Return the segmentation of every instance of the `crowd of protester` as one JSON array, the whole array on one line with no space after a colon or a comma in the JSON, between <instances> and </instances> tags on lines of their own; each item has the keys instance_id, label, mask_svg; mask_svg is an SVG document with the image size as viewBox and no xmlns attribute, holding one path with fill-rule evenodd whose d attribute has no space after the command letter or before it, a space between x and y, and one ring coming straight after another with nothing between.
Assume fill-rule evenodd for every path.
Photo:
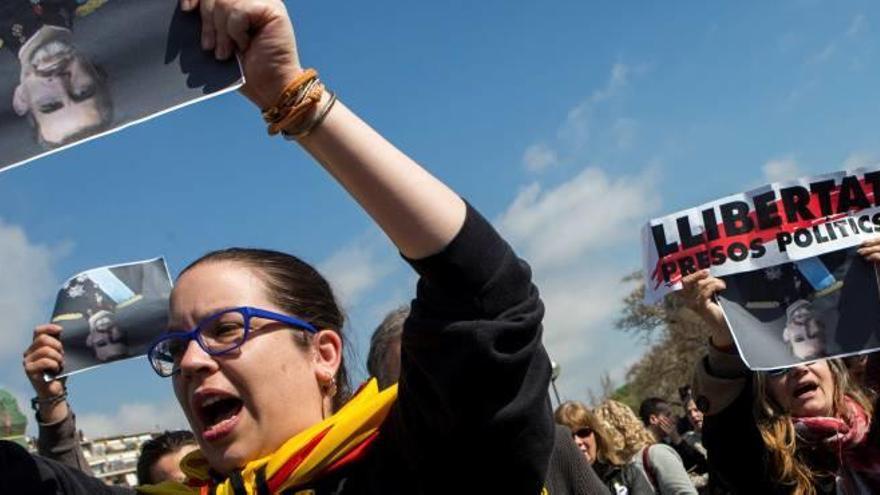
<instances>
[{"instance_id":1,"label":"crowd of protester","mask_svg":"<svg viewBox=\"0 0 880 495\"><path fill-rule=\"evenodd\" d=\"M300 143L382 228L420 277L413 303L389 314L372 336L367 366L374 379L352 392L344 358L344 316L326 280L312 266L289 254L253 248L230 248L208 253L182 270L170 299L170 328L151 347L147 359L155 372L170 381L193 431L166 432L143 445L137 472L141 493L244 494L513 493L536 494L843 494L880 493L880 445L874 432L874 386L879 376L873 358L830 359L773 371L750 372L739 355L714 296L725 284L704 270L684 277L684 298L713 330L706 354L677 399L647 396L637 408L609 399L591 407L573 400L559 404L554 413L548 395L552 368L541 341L543 308L529 268L475 209L375 132L326 90L315 72L302 70L285 4L274 0L181 0L181 8L203 15L202 45L224 59L237 50L248 82L243 91L262 112L272 134L282 133ZM42 378L63 370L62 326L40 325L24 355L24 369L37 395L34 400L39 428L38 455L31 455L13 443L0 442L0 486L2 493L132 493L95 481L78 445L75 419L63 381ZM859 252L870 262L880 262L880 241L868 241Z\"/></svg>"}]
</instances>

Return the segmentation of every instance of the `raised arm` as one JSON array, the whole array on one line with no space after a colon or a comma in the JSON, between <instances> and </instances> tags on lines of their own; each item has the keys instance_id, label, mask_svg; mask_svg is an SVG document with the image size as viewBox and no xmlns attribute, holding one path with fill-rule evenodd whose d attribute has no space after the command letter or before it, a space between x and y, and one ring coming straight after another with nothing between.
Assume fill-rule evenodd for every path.
<instances>
[{"instance_id":1,"label":"raised arm","mask_svg":"<svg viewBox=\"0 0 880 495\"><path fill-rule=\"evenodd\" d=\"M35 327L32 343L24 353L23 364L24 370L36 394L37 414L36 418L39 427L38 452L41 455L82 471L87 474L93 474L83 454L78 438L75 417L66 399L66 389L60 380L46 382L43 377L46 373L57 374L63 369L64 349L59 338L62 330L59 325L47 324Z\"/></svg>"},{"instance_id":2,"label":"raised arm","mask_svg":"<svg viewBox=\"0 0 880 495\"><path fill-rule=\"evenodd\" d=\"M464 224L465 204L456 194L378 134L341 103L337 102L330 109L322 123L299 141L359 203L386 233L406 258L421 259L436 253L448 245ZM291 23L284 5L280 0L181 0L183 10L201 10L203 21L202 41L204 49L213 50L218 58L227 58L237 51L242 62L247 82L243 92L261 111L271 107L287 85L302 72ZM321 108L328 103L330 96L326 91L316 108Z\"/></svg>"}]
</instances>

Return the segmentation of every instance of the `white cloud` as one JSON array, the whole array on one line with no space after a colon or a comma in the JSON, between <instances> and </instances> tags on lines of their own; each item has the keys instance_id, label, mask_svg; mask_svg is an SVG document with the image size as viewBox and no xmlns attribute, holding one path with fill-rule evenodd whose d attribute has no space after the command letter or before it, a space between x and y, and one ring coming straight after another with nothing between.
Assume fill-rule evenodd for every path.
<instances>
[{"instance_id":1,"label":"white cloud","mask_svg":"<svg viewBox=\"0 0 880 495\"><path fill-rule=\"evenodd\" d=\"M574 105L567 113L556 133L555 139L552 143L541 142L529 145L523 153L523 162L526 169L532 172L541 172L555 165L566 162L566 158L572 155L578 155L590 142L598 137L601 144L606 142L620 149L627 149L632 145L635 135L636 121L628 118L615 118L613 108L610 119L601 112L609 101L617 98L631 83L633 76L642 75L650 69L646 64L633 66L619 62L612 66L606 81L602 87L595 90L586 98Z\"/></svg>"},{"instance_id":2,"label":"white cloud","mask_svg":"<svg viewBox=\"0 0 880 495\"><path fill-rule=\"evenodd\" d=\"M512 242L519 246L537 268L565 266L576 261L588 250L613 245L632 236L638 227L659 204L659 197L654 189L657 174L651 169L636 177L610 178L601 168L589 167L567 182L545 192L537 182L523 189L499 220L499 226Z\"/></svg>"},{"instance_id":3,"label":"white cloud","mask_svg":"<svg viewBox=\"0 0 880 495\"><path fill-rule=\"evenodd\" d=\"M844 161L843 167L847 169L853 169L878 164L880 161L880 156L874 153L864 151L852 152Z\"/></svg>"},{"instance_id":4,"label":"white cloud","mask_svg":"<svg viewBox=\"0 0 880 495\"><path fill-rule=\"evenodd\" d=\"M597 103L608 99L616 95L621 90L627 86L629 82L629 76L632 70L628 65L618 62L613 65L606 85L601 89L595 91L591 96L590 101Z\"/></svg>"},{"instance_id":5,"label":"white cloud","mask_svg":"<svg viewBox=\"0 0 880 495\"><path fill-rule=\"evenodd\" d=\"M770 160L763 165L762 170L767 183L795 179L805 174L800 168L793 157L785 157L771 160Z\"/></svg>"},{"instance_id":6,"label":"white cloud","mask_svg":"<svg viewBox=\"0 0 880 495\"><path fill-rule=\"evenodd\" d=\"M850 37L854 37L864 32L867 27L867 17L863 14L859 13L853 17L849 27L846 32L846 35Z\"/></svg>"},{"instance_id":7,"label":"white cloud","mask_svg":"<svg viewBox=\"0 0 880 495\"><path fill-rule=\"evenodd\" d=\"M123 404L114 412L108 414L102 413L77 413L77 425L88 438L98 438L115 435L168 430L189 429L189 426L178 403L170 401L161 404L149 403L133 403Z\"/></svg>"},{"instance_id":8,"label":"white cloud","mask_svg":"<svg viewBox=\"0 0 880 495\"><path fill-rule=\"evenodd\" d=\"M657 172L651 166L636 176L610 177L603 169L587 168L567 182L545 191L538 182L523 190L496 222L498 228L533 268L534 277L546 307L544 342L551 356L564 370L558 387L565 397L576 391L585 395L588 386L596 386L603 371L609 369L619 374L619 363L637 358L644 350L622 332L613 329L613 318L619 313L622 299L630 288L620 280L635 268L639 228L659 207ZM632 255L615 255L631 249Z\"/></svg>"},{"instance_id":9,"label":"white cloud","mask_svg":"<svg viewBox=\"0 0 880 495\"><path fill-rule=\"evenodd\" d=\"M387 246L380 250L378 245L380 241L365 238L361 238L335 252L318 266L318 270L328 279L337 297L346 308L356 305L362 297L371 289L375 287L394 270L394 263L388 252Z\"/></svg>"},{"instance_id":10,"label":"white cloud","mask_svg":"<svg viewBox=\"0 0 880 495\"><path fill-rule=\"evenodd\" d=\"M31 339L31 327L48 319L47 306L56 292L57 284L51 266L56 255L50 247L33 243L22 228L7 224L0 220L0 259L2 263L0 282L0 314L4 315L0 323L0 338L4 342L0 347L0 360L19 358Z\"/></svg>"},{"instance_id":11,"label":"white cloud","mask_svg":"<svg viewBox=\"0 0 880 495\"><path fill-rule=\"evenodd\" d=\"M527 170L535 172L540 172L558 163L558 158L556 152L544 143L538 143L528 147L524 153L523 160Z\"/></svg>"}]
</instances>

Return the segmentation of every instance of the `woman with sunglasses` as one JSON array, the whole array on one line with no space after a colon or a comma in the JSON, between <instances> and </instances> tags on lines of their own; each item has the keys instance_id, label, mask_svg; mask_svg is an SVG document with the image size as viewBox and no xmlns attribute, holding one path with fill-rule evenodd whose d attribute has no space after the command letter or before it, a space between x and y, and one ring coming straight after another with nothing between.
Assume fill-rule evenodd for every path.
<instances>
[{"instance_id":1,"label":"woman with sunglasses","mask_svg":"<svg viewBox=\"0 0 880 495\"><path fill-rule=\"evenodd\" d=\"M230 249L209 253L182 270L170 299L170 330L156 341L149 353L149 362L159 375L169 378L201 449L181 462L188 482L144 487L146 493L288 494L471 493L541 493L553 439L553 423L547 392L552 368L541 343L542 306L528 268L477 212L430 174L380 136L326 91L321 93L314 84L288 94L285 90L309 75L300 67L290 20L281 0L182 0L182 10L202 13L202 45L223 59L238 51L248 81L242 92L261 109L271 108L283 91L295 100L320 95L310 113L290 114L296 124L282 130L299 141L377 222L420 276L416 298L402 336L402 370L399 384L379 392L373 381L349 398L343 351L343 316L326 281L312 267L291 255L258 249ZM0 441L0 482L17 488L4 493L38 492L50 486L54 493L103 493L110 490L82 474L49 461L33 459Z\"/></svg>"},{"instance_id":2,"label":"woman with sunglasses","mask_svg":"<svg viewBox=\"0 0 880 495\"><path fill-rule=\"evenodd\" d=\"M880 451L871 431L872 407L864 390L850 379L848 371L841 360L830 359L773 371L750 372L738 354L721 308L712 296L725 288L724 282L704 270L682 278L683 296L690 307L700 314L712 330L708 354L698 365L695 388L698 402L705 413L702 436L713 469L735 493L798 494L845 494L880 493ZM870 262L880 261L880 240L865 243L860 251Z\"/></svg>"},{"instance_id":3,"label":"woman with sunglasses","mask_svg":"<svg viewBox=\"0 0 880 495\"><path fill-rule=\"evenodd\" d=\"M615 436L608 431L587 406L577 401L569 401L562 404L556 409L555 418L558 424L568 427L575 442L593 469L613 494L618 494L626 490L627 495L652 495L654 491L645 475L634 465L621 456Z\"/></svg>"}]
</instances>

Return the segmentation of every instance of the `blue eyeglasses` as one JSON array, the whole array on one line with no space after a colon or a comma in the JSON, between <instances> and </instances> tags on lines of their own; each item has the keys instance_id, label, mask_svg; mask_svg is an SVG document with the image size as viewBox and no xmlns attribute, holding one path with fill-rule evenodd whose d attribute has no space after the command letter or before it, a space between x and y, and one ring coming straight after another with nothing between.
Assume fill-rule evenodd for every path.
<instances>
[{"instance_id":1,"label":"blue eyeglasses","mask_svg":"<svg viewBox=\"0 0 880 495\"><path fill-rule=\"evenodd\" d=\"M148 358L151 366L159 376L169 377L179 372L181 359L191 340L195 340L206 353L213 356L221 355L232 351L242 346L251 332L251 318L256 317L280 322L313 334L317 332L316 328L307 322L293 317L252 307L238 307L221 311L200 321L196 327L186 332L168 332L154 341L148 352Z\"/></svg>"}]
</instances>

